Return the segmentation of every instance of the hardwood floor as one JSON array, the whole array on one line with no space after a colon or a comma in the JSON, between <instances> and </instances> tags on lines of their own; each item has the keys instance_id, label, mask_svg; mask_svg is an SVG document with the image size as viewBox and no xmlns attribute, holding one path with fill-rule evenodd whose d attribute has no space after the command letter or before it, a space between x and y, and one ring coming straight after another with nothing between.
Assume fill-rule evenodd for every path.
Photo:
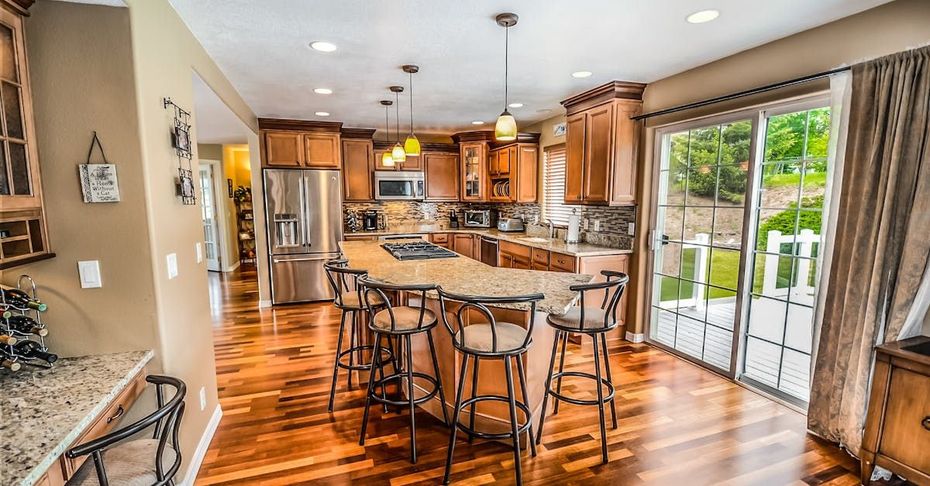
<instances>
[{"instance_id":1,"label":"hardwood floor","mask_svg":"<svg viewBox=\"0 0 930 486\"><path fill-rule=\"evenodd\" d=\"M357 387L347 392L345 374L340 374L335 413L326 411L339 313L329 304L310 304L258 310L255 272L238 272L227 276L211 275L211 293L214 297L214 335L220 400L224 414L196 481L198 485L227 484L271 485L300 484L439 484L443 473L449 431L427 413L417 413L418 465L410 464L407 412L383 415L379 407L373 407L366 446L357 446L365 392ZM751 485L804 484L858 484L858 463L839 449L806 434L804 416L700 368L647 345L618 341L611 344L611 363L618 389L619 429L608 429L610 463L601 466L596 408L562 404L558 415L547 418L545 434L537 458L524 457L525 484L744 484ZM512 449L502 444L477 440L472 445L460 439L456 446L452 480L458 484L512 484ZM570 345L567 368L583 369L591 366L591 348ZM570 392L582 394L571 380L565 381Z\"/></svg>"}]
</instances>

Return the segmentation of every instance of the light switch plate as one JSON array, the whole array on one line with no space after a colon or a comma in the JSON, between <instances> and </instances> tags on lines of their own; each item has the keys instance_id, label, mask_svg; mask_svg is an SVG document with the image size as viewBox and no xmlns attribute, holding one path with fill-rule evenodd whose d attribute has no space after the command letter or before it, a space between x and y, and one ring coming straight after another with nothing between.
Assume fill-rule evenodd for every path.
<instances>
[{"instance_id":1,"label":"light switch plate","mask_svg":"<svg viewBox=\"0 0 930 486\"><path fill-rule=\"evenodd\" d=\"M597 232L601 231L601 224L600 220L594 220L593 223L593 231Z\"/></svg>"},{"instance_id":2,"label":"light switch plate","mask_svg":"<svg viewBox=\"0 0 930 486\"><path fill-rule=\"evenodd\" d=\"M587 231L589 227L589 221L587 218L583 218L582 221L582 230Z\"/></svg>"},{"instance_id":3,"label":"light switch plate","mask_svg":"<svg viewBox=\"0 0 930 486\"><path fill-rule=\"evenodd\" d=\"M178 275L178 269L177 256L175 253L167 254L166 260L167 264L167 273L169 279L175 279Z\"/></svg>"},{"instance_id":4,"label":"light switch plate","mask_svg":"<svg viewBox=\"0 0 930 486\"><path fill-rule=\"evenodd\" d=\"M99 260L93 260L91 261L79 261L78 266L81 285L82 288L101 288L102 286L99 264Z\"/></svg>"},{"instance_id":5,"label":"light switch plate","mask_svg":"<svg viewBox=\"0 0 930 486\"><path fill-rule=\"evenodd\" d=\"M629 223L628 224L628 229L627 231L628 235L633 236L635 235L635 223L631 222Z\"/></svg>"},{"instance_id":6,"label":"light switch plate","mask_svg":"<svg viewBox=\"0 0 930 486\"><path fill-rule=\"evenodd\" d=\"M201 242L196 242L195 244L196 258L196 262L200 264L203 260L202 250L202 246Z\"/></svg>"}]
</instances>

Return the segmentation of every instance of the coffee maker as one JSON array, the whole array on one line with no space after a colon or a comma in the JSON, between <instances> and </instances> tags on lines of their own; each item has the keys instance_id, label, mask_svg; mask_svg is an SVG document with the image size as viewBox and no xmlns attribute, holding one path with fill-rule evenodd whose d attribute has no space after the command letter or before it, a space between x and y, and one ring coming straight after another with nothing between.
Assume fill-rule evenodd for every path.
<instances>
[{"instance_id":1,"label":"coffee maker","mask_svg":"<svg viewBox=\"0 0 930 486\"><path fill-rule=\"evenodd\" d=\"M386 217L382 211L374 209L369 209L364 212L363 217L363 231L377 231L386 229Z\"/></svg>"}]
</instances>

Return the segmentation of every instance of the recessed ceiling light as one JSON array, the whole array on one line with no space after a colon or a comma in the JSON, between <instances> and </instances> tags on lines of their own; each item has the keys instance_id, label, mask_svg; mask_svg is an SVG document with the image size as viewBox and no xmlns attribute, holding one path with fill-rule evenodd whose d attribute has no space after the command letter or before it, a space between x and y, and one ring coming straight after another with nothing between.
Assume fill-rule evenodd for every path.
<instances>
[{"instance_id":1,"label":"recessed ceiling light","mask_svg":"<svg viewBox=\"0 0 930 486\"><path fill-rule=\"evenodd\" d=\"M508 107L513 108L520 108L524 106L524 105L525 104L516 102L514 103L510 103L508 106Z\"/></svg>"},{"instance_id":2,"label":"recessed ceiling light","mask_svg":"<svg viewBox=\"0 0 930 486\"><path fill-rule=\"evenodd\" d=\"M593 72L587 71L578 71L571 73L572 77L577 78L586 78L591 76Z\"/></svg>"},{"instance_id":3,"label":"recessed ceiling light","mask_svg":"<svg viewBox=\"0 0 930 486\"><path fill-rule=\"evenodd\" d=\"M314 41L309 44L312 49L322 52L332 52L336 50L337 46L332 43L324 41Z\"/></svg>"},{"instance_id":4,"label":"recessed ceiling light","mask_svg":"<svg viewBox=\"0 0 930 486\"><path fill-rule=\"evenodd\" d=\"M486 122L478 120L477 120L470 122L474 125L482 125Z\"/></svg>"},{"instance_id":5,"label":"recessed ceiling light","mask_svg":"<svg viewBox=\"0 0 930 486\"><path fill-rule=\"evenodd\" d=\"M326 117L330 116L330 114L329 112L319 111L314 113L316 114L314 115L322 117Z\"/></svg>"},{"instance_id":6,"label":"recessed ceiling light","mask_svg":"<svg viewBox=\"0 0 930 486\"><path fill-rule=\"evenodd\" d=\"M328 88L316 88L313 90L315 94L328 95L333 93L333 90Z\"/></svg>"},{"instance_id":7,"label":"recessed ceiling light","mask_svg":"<svg viewBox=\"0 0 930 486\"><path fill-rule=\"evenodd\" d=\"M707 10L704 10L693 13L686 18L687 22L694 24L699 24L709 22L715 19L719 16L720 12L716 10L711 9Z\"/></svg>"}]
</instances>

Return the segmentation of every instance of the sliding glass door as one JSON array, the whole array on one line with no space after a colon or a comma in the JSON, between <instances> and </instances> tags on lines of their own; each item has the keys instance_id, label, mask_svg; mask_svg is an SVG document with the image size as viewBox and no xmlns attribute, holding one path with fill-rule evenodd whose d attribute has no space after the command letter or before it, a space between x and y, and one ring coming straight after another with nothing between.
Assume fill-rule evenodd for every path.
<instances>
[{"instance_id":1,"label":"sliding glass door","mask_svg":"<svg viewBox=\"0 0 930 486\"><path fill-rule=\"evenodd\" d=\"M658 161L653 248L651 313L648 339L665 349L802 406L808 399L814 312L819 275L819 258L824 224L822 211L825 195L830 117L825 98L663 128L656 131Z\"/></svg>"}]
</instances>

